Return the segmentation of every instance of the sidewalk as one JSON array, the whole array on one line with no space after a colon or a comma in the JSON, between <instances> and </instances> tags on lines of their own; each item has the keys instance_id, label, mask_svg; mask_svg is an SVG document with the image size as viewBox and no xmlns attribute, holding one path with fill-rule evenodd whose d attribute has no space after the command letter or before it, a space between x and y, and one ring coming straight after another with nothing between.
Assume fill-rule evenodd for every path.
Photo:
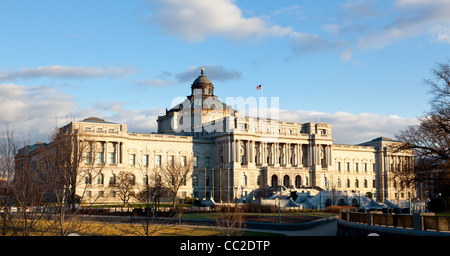
<instances>
[{"instance_id":1,"label":"sidewalk","mask_svg":"<svg viewBox=\"0 0 450 256\"><path fill-rule=\"evenodd\" d=\"M332 221L322 224L316 226L311 228L302 230L294 231L269 230L255 229L246 229L246 231L265 232L272 233L283 234L287 236L336 236L337 232L337 220L332 220Z\"/></svg>"}]
</instances>

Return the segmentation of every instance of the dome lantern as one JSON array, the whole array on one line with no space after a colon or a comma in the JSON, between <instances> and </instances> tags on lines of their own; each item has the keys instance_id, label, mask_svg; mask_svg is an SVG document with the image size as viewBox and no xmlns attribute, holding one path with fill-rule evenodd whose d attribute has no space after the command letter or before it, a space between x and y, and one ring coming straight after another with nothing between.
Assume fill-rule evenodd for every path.
<instances>
[{"instance_id":1,"label":"dome lantern","mask_svg":"<svg viewBox=\"0 0 450 256\"><path fill-rule=\"evenodd\" d=\"M190 97L192 97L195 95L199 95L201 94L203 98L207 97L214 96L214 86L209 78L207 78L204 74L204 67L202 67L201 70L201 75L197 77L194 81L191 86L191 93Z\"/></svg>"}]
</instances>

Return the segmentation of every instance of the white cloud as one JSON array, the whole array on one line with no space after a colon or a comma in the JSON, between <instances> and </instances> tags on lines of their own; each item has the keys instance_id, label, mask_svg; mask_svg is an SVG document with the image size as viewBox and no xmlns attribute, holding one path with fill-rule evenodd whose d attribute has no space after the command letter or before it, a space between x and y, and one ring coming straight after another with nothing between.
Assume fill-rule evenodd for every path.
<instances>
[{"instance_id":1,"label":"white cloud","mask_svg":"<svg viewBox=\"0 0 450 256\"><path fill-rule=\"evenodd\" d=\"M157 117L165 114L165 109L161 108L154 108L149 110L132 110L122 109L108 116L104 116L105 120L107 120L118 123L125 124L128 126L128 132L139 132L148 133L157 131Z\"/></svg>"},{"instance_id":2,"label":"white cloud","mask_svg":"<svg viewBox=\"0 0 450 256\"><path fill-rule=\"evenodd\" d=\"M242 78L242 74L239 70L231 69L218 65L206 64L206 65L201 66L205 68L205 75L207 76L214 77L214 80L220 81L235 80ZM179 82L191 82L200 75L200 71L201 67L199 66L190 66L192 67L187 67L184 71L179 73L175 75Z\"/></svg>"},{"instance_id":3,"label":"white cloud","mask_svg":"<svg viewBox=\"0 0 450 256\"><path fill-rule=\"evenodd\" d=\"M334 36L339 34L341 30L341 26L338 24L325 24L321 26L322 28L323 29L329 33L330 34Z\"/></svg>"},{"instance_id":4,"label":"white cloud","mask_svg":"<svg viewBox=\"0 0 450 256\"><path fill-rule=\"evenodd\" d=\"M60 127L72 121L79 121L91 116L96 116L109 121L127 124L130 131L149 132L157 131L157 116L165 113L165 109L137 110L128 110L123 107L123 103L119 102L96 102L92 107L82 108L78 107L70 96L45 86L26 86L7 83L9 84L0 84L0 131L6 124L14 130L19 139L29 140L29 143L34 143L38 141L48 141L55 125Z\"/></svg>"},{"instance_id":5,"label":"white cloud","mask_svg":"<svg viewBox=\"0 0 450 256\"><path fill-rule=\"evenodd\" d=\"M450 24L448 25L437 25L431 28L429 31L433 36L434 34L434 40L438 42L450 44Z\"/></svg>"},{"instance_id":6,"label":"white cloud","mask_svg":"<svg viewBox=\"0 0 450 256\"><path fill-rule=\"evenodd\" d=\"M0 84L0 123L6 124L7 123L15 129L17 134L21 134L25 136L31 135L33 138L47 139L50 133L52 128L57 120L64 121L77 109L70 96L61 93L45 86L26 86L11 84Z\"/></svg>"},{"instance_id":7,"label":"white cloud","mask_svg":"<svg viewBox=\"0 0 450 256\"><path fill-rule=\"evenodd\" d=\"M32 140L46 141L55 125L62 126L73 120L82 120L90 116L96 116L111 122L127 124L130 132L153 132L157 130L157 117L166 113L164 108L155 108L148 110L126 109L122 102L97 102L91 107L81 108L76 105L71 97L53 89L43 86L26 86L11 84L0 84L0 124L8 124L15 129L17 135L30 138ZM370 113L364 113L356 114L344 112L329 113L295 110L281 110L271 117L284 121L301 122L323 122L332 124L332 134L336 144L358 144L381 136L394 138L395 134L409 125L419 124L416 118L406 118L393 115L388 116Z\"/></svg>"},{"instance_id":8,"label":"white cloud","mask_svg":"<svg viewBox=\"0 0 450 256\"><path fill-rule=\"evenodd\" d=\"M332 42L320 36L312 34L293 32L291 35L292 39L290 43L292 54L290 57L297 56L301 54L305 54L320 51L337 49L347 44L343 41L337 42Z\"/></svg>"},{"instance_id":9,"label":"white cloud","mask_svg":"<svg viewBox=\"0 0 450 256\"><path fill-rule=\"evenodd\" d=\"M351 49L347 49L342 52L341 52L340 56L340 60L345 62L349 62L351 59L352 55L352 51Z\"/></svg>"},{"instance_id":10,"label":"white cloud","mask_svg":"<svg viewBox=\"0 0 450 256\"><path fill-rule=\"evenodd\" d=\"M152 79L140 81L135 84L140 85L146 86L147 85L156 87L160 88L164 88L170 86L181 83L189 82L190 83L196 78L200 75L201 67L205 67L205 75L207 76L214 77L214 81L218 81L237 80L242 78L242 73L236 69L232 69L224 67L220 65L207 64L202 66L192 66L187 67L184 71L175 74L165 71L163 72L162 76L163 78ZM175 78L171 79L172 75Z\"/></svg>"},{"instance_id":11,"label":"white cloud","mask_svg":"<svg viewBox=\"0 0 450 256\"><path fill-rule=\"evenodd\" d=\"M269 26L263 19L257 18L243 18L242 11L235 5L233 0L210 0L206 1L198 0L153 0L151 2L155 11L152 16L152 20L159 24L165 31L189 41L200 41L209 36L219 35L232 40L247 38L253 39L268 36L283 36L292 32L292 28L286 28L279 26Z\"/></svg>"},{"instance_id":12,"label":"white cloud","mask_svg":"<svg viewBox=\"0 0 450 256\"><path fill-rule=\"evenodd\" d=\"M43 77L64 78L68 79L81 78L88 78L111 77L120 77L129 74L134 73L134 70L130 69L126 69L114 67L108 68L107 69L95 67L72 67L66 66L54 65L52 66L40 66L36 68L23 68L16 71L7 71L9 72L0 71L0 80L7 81L13 81L19 79L31 79Z\"/></svg>"},{"instance_id":13,"label":"white cloud","mask_svg":"<svg viewBox=\"0 0 450 256\"><path fill-rule=\"evenodd\" d=\"M319 122L330 123L332 126L332 135L335 140L334 143L339 144L357 144L365 142L381 136L388 137L394 139L397 133L408 126L418 124L417 118L406 118L393 115L388 116L370 113L364 113L356 114L344 112L326 113L310 111L292 110L280 110L280 120L284 121L301 122Z\"/></svg>"},{"instance_id":14,"label":"white cloud","mask_svg":"<svg viewBox=\"0 0 450 256\"><path fill-rule=\"evenodd\" d=\"M170 86L175 85L177 82L173 80L161 79L151 79L147 80L143 80L136 83L139 85L143 85L145 86L147 85L160 88L164 88Z\"/></svg>"},{"instance_id":15,"label":"white cloud","mask_svg":"<svg viewBox=\"0 0 450 256\"><path fill-rule=\"evenodd\" d=\"M446 0L398 0L395 4L395 9L398 13L397 17L376 31L366 36L361 37L358 41L358 47L361 49L379 49L399 40L430 34L434 37L437 33L437 41L447 43L448 30L443 30L441 29L450 26L450 1Z\"/></svg>"},{"instance_id":16,"label":"white cloud","mask_svg":"<svg viewBox=\"0 0 450 256\"><path fill-rule=\"evenodd\" d=\"M298 32L291 27L286 27L268 24L265 19L258 17L244 17L234 0L210 0L206 1L200 0L150 0L153 12L150 19L160 27L167 33L181 38L188 41L195 42L201 41L208 37L219 36L229 40L241 40L256 41L266 37L288 37L291 39L290 46L294 57L300 54L323 50L328 50L340 45L340 43L333 43L318 35ZM290 11L297 10L299 6L292 6L273 11L273 14L279 14Z\"/></svg>"}]
</instances>

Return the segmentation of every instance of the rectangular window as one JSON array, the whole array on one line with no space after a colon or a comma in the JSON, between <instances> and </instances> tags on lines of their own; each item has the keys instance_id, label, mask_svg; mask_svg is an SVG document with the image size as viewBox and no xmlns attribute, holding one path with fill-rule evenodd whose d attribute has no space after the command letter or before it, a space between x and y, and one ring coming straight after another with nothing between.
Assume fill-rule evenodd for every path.
<instances>
[{"instance_id":1,"label":"rectangular window","mask_svg":"<svg viewBox=\"0 0 450 256\"><path fill-rule=\"evenodd\" d=\"M115 153L108 153L108 163L113 164L115 164Z\"/></svg>"},{"instance_id":2,"label":"rectangular window","mask_svg":"<svg viewBox=\"0 0 450 256\"><path fill-rule=\"evenodd\" d=\"M91 152L86 152L85 155L85 163L87 164L91 163Z\"/></svg>"},{"instance_id":3,"label":"rectangular window","mask_svg":"<svg viewBox=\"0 0 450 256\"><path fill-rule=\"evenodd\" d=\"M97 153L97 157L96 162L100 164L103 163L104 163L104 155L101 151L100 153Z\"/></svg>"},{"instance_id":4,"label":"rectangular window","mask_svg":"<svg viewBox=\"0 0 450 256\"><path fill-rule=\"evenodd\" d=\"M367 163L364 163L363 166L363 171L366 172L367 172Z\"/></svg>"},{"instance_id":5,"label":"rectangular window","mask_svg":"<svg viewBox=\"0 0 450 256\"><path fill-rule=\"evenodd\" d=\"M358 166L359 168L358 163L354 163L354 171L356 172L360 171L358 169Z\"/></svg>"},{"instance_id":6,"label":"rectangular window","mask_svg":"<svg viewBox=\"0 0 450 256\"><path fill-rule=\"evenodd\" d=\"M209 168L210 166L210 157L205 157L205 167Z\"/></svg>"},{"instance_id":7,"label":"rectangular window","mask_svg":"<svg viewBox=\"0 0 450 256\"><path fill-rule=\"evenodd\" d=\"M135 154L130 154L129 157L129 164L131 165L135 165Z\"/></svg>"},{"instance_id":8,"label":"rectangular window","mask_svg":"<svg viewBox=\"0 0 450 256\"><path fill-rule=\"evenodd\" d=\"M144 155L143 158L143 163L144 167L148 167L149 165L149 155Z\"/></svg>"},{"instance_id":9,"label":"rectangular window","mask_svg":"<svg viewBox=\"0 0 450 256\"><path fill-rule=\"evenodd\" d=\"M338 162L336 164L336 169L337 171L341 171L341 164L342 163Z\"/></svg>"},{"instance_id":10,"label":"rectangular window","mask_svg":"<svg viewBox=\"0 0 450 256\"><path fill-rule=\"evenodd\" d=\"M169 164L170 166L174 166L174 157L175 156L171 155L169 157Z\"/></svg>"},{"instance_id":11,"label":"rectangular window","mask_svg":"<svg viewBox=\"0 0 450 256\"><path fill-rule=\"evenodd\" d=\"M181 156L181 166L186 166L186 156Z\"/></svg>"},{"instance_id":12,"label":"rectangular window","mask_svg":"<svg viewBox=\"0 0 450 256\"><path fill-rule=\"evenodd\" d=\"M155 160L156 166L161 166L161 155L156 155L156 162Z\"/></svg>"},{"instance_id":13,"label":"rectangular window","mask_svg":"<svg viewBox=\"0 0 450 256\"><path fill-rule=\"evenodd\" d=\"M193 165L194 167L198 167L198 158L199 157L195 156L193 158Z\"/></svg>"},{"instance_id":14,"label":"rectangular window","mask_svg":"<svg viewBox=\"0 0 450 256\"><path fill-rule=\"evenodd\" d=\"M345 163L345 171L349 171L350 169L350 163Z\"/></svg>"}]
</instances>

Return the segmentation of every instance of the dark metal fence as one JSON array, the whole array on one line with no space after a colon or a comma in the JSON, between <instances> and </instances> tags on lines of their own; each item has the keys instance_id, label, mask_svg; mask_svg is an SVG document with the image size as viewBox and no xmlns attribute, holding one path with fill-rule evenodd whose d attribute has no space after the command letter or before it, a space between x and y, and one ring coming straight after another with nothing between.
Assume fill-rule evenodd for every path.
<instances>
[{"instance_id":1,"label":"dark metal fence","mask_svg":"<svg viewBox=\"0 0 450 256\"><path fill-rule=\"evenodd\" d=\"M432 213L415 213L411 215L401 214L386 214L379 212L362 212L340 211L340 220L349 222L362 224L376 226L381 226L399 228L407 229L431 231L450 232L450 217L446 216L436 216Z\"/></svg>"}]
</instances>

